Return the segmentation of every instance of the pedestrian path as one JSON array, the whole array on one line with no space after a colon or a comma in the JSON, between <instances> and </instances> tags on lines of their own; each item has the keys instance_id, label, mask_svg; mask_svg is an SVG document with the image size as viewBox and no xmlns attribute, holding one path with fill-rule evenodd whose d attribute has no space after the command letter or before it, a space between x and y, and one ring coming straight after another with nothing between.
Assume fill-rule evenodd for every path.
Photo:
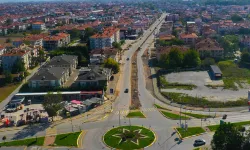
<instances>
[{"instance_id":1,"label":"pedestrian path","mask_svg":"<svg viewBox=\"0 0 250 150\"><path fill-rule=\"evenodd\" d=\"M128 114L130 110L121 110L119 111L117 111L113 114L118 115L119 115L119 113L120 111L120 115L124 115ZM143 112L150 112L155 111L157 110L153 107L151 108L141 108L140 110Z\"/></svg>"}]
</instances>

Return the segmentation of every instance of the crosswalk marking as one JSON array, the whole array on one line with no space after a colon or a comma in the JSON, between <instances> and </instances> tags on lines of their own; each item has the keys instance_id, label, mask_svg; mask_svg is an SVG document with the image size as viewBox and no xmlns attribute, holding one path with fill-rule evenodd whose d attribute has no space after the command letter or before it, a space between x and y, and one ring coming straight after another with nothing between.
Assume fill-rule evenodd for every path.
<instances>
[{"instance_id":1,"label":"crosswalk marking","mask_svg":"<svg viewBox=\"0 0 250 150\"><path fill-rule=\"evenodd\" d=\"M153 107L151 108L141 108L140 110L144 112L148 112L155 111L157 110ZM124 115L128 114L130 110L120 110L120 115ZM119 115L119 111L117 111L113 114Z\"/></svg>"}]
</instances>

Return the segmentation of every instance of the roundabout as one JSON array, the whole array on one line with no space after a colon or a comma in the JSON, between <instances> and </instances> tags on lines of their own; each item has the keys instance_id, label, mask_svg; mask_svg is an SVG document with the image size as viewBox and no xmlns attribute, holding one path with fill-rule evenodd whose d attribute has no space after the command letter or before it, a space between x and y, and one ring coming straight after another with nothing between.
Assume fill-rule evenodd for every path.
<instances>
[{"instance_id":1,"label":"roundabout","mask_svg":"<svg viewBox=\"0 0 250 150\"><path fill-rule=\"evenodd\" d=\"M155 134L152 130L139 126L119 126L121 127L114 128L105 133L103 137L103 141L107 146L111 148L122 149L130 150L135 149L139 149L147 147L151 145L155 142L156 138Z\"/></svg>"}]
</instances>

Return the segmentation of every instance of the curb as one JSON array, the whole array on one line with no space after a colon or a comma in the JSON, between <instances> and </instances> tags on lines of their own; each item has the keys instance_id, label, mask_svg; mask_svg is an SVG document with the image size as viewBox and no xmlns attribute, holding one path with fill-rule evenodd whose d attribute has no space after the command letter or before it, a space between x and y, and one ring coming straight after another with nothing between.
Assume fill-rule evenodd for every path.
<instances>
[{"instance_id":1,"label":"curb","mask_svg":"<svg viewBox=\"0 0 250 150\"><path fill-rule=\"evenodd\" d=\"M192 138L193 137L202 135L208 133L207 131L206 133L206 131L202 133L189 136L182 138L181 134L179 132L176 127L172 128L176 131L180 139L184 140L185 139Z\"/></svg>"},{"instance_id":2,"label":"curb","mask_svg":"<svg viewBox=\"0 0 250 150\"><path fill-rule=\"evenodd\" d=\"M82 130L77 139L77 145L78 149L79 147L80 143L79 145L79 140L81 136L83 133L83 132Z\"/></svg>"}]
</instances>

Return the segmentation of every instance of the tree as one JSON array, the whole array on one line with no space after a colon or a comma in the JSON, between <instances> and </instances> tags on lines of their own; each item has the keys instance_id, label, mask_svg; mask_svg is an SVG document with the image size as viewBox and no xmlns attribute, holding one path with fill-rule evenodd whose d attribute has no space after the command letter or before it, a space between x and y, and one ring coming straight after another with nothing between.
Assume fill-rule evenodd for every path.
<instances>
[{"instance_id":1,"label":"tree","mask_svg":"<svg viewBox=\"0 0 250 150\"><path fill-rule=\"evenodd\" d=\"M248 52L243 52L241 55L241 64L250 63L250 53Z\"/></svg>"},{"instance_id":2,"label":"tree","mask_svg":"<svg viewBox=\"0 0 250 150\"><path fill-rule=\"evenodd\" d=\"M120 68L119 67L118 61L117 63L114 59L110 58L107 58L109 59L104 60L104 67L112 69L112 70L114 73L118 73Z\"/></svg>"},{"instance_id":3,"label":"tree","mask_svg":"<svg viewBox=\"0 0 250 150\"><path fill-rule=\"evenodd\" d=\"M26 70L24 63L21 59L17 59L13 65L12 68L12 73L16 73L23 72Z\"/></svg>"},{"instance_id":4,"label":"tree","mask_svg":"<svg viewBox=\"0 0 250 150\"><path fill-rule=\"evenodd\" d=\"M169 67L169 63L168 54L163 54L160 56L159 65L160 66L164 68L168 68Z\"/></svg>"},{"instance_id":5,"label":"tree","mask_svg":"<svg viewBox=\"0 0 250 150\"><path fill-rule=\"evenodd\" d=\"M6 43L11 43L13 41L9 38L7 38L5 42Z\"/></svg>"},{"instance_id":6,"label":"tree","mask_svg":"<svg viewBox=\"0 0 250 150\"><path fill-rule=\"evenodd\" d=\"M69 33L72 40L79 39L81 36L81 32L80 31L76 29L72 29Z\"/></svg>"},{"instance_id":7,"label":"tree","mask_svg":"<svg viewBox=\"0 0 250 150\"><path fill-rule=\"evenodd\" d=\"M122 46L121 48L121 44L122 43L114 42L113 41L112 46L117 49L119 54L121 60L122 55L121 57Z\"/></svg>"},{"instance_id":8,"label":"tree","mask_svg":"<svg viewBox=\"0 0 250 150\"><path fill-rule=\"evenodd\" d=\"M202 63L201 63L203 67L207 68L211 65L214 65L215 64L215 60L212 58L204 58L206 59L202 60Z\"/></svg>"},{"instance_id":9,"label":"tree","mask_svg":"<svg viewBox=\"0 0 250 150\"><path fill-rule=\"evenodd\" d=\"M196 67L200 66L201 62L198 52L194 50L188 50L184 55L183 66L186 67Z\"/></svg>"},{"instance_id":10,"label":"tree","mask_svg":"<svg viewBox=\"0 0 250 150\"><path fill-rule=\"evenodd\" d=\"M2 139L5 143L6 138L7 139L5 135L4 137L3 135Z\"/></svg>"},{"instance_id":11,"label":"tree","mask_svg":"<svg viewBox=\"0 0 250 150\"><path fill-rule=\"evenodd\" d=\"M81 41L88 43L89 42L89 38L97 32L92 28L88 27L89 28L86 28L84 32L84 36L81 36Z\"/></svg>"},{"instance_id":12,"label":"tree","mask_svg":"<svg viewBox=\"0 0 250 150\"><path fill-rule=\"evenodd\" d=\"M169 61L168 59L169 63L169 67L172 69L175 69L182 66L183 59L183 55L179 49L178 48L175 48L171 49L168 55L169 55L168 57Z\"/></svg>"},{"instance_id":13,"label":"tree","mask_svg":"<svg viewBox=\"0 0 250 150\"><path fill-rule=\"evenodd\" d=\"M213 137L211 144L213 150L240 150L242 149L242 145L244 141L244 138L242 134L240 133L239 128L235 127L233 124L229 123L224 123L219 126L219 127L216 131Z\"/></svg>"},{"instance_id":14,"label":"tree","mask_svg":"<svg viewBox=\"0 0 250 150\"><path fill-rule=\"evenodd\" d=\"M63 95L59 92L56 94L54 94L50 92L48 92L47 95L45 95L44 99L43 104L42 104L44 108L47 112L50 117L52 117L52 121L53 119L53 117L56 116L58 111L62 109L62 105L61 103L63 99L62 96Z\"/></svg>"},{"instance_id":15,"label":"tree","mask_svg":"<svg viewBox=\"0 0 250 150\"><path fill-rule=\"evenodd\" d=\"M39 57L40 63L44 61L44 57L45 55L44 50L40 49L39 52Z\"/></svg>"},{"instance_id":16,"label":"tree","mask_svg":"<svg viewBox=\"0 0 250 150\"><path fill-rule=\"evenodd\" d=\"M242 17L236 14L234 14L231 16L231 20L234 22L240 22L244 20Z\"/></svg>"},{"instance_id":17,"label":"tree","mask_svg":"<svg viewBox=\"0 0 250 150\"><path fill-rule=\"evenodd\" d=\"M14 21L10 18L8 18L5 23L7 26L12 24L13 22Z\"/></svg>"},{"instance_id":18,"label":"tree","mask_svg":"<svg viewBox=\"0 0 250 150\"><path fill-rule=\"evenodd\" d=\"M4 72L5 78L4 79L6 84L11 83L13 82L13 78L12 74L8 71L6 71Z\"/></svg>"},{"instance_id":19,"label":"tree","mask_svg":"<svg viewBox=\"0 0 250 150\"><path fill-rule=\"evenodd\" d=\"M121 45L125 44L125 40L121 40L120 43Z\"/></svg>"}]
</instances>

